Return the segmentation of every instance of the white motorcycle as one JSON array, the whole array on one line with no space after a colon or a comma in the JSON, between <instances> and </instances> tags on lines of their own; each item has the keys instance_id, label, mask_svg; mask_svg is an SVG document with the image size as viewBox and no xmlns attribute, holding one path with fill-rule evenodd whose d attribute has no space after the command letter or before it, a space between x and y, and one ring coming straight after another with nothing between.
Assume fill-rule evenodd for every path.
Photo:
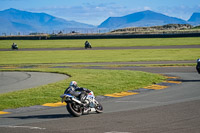
<instances>
[{"instance_id":1,"label":"white motorcycle","mask_svg":"<svg viewBox=\"0 0 200 133\"><path fill-rule=\"evenodd\" d=\"M60 96L62 98L62 102L66 102L67 103L66 107L69 113L73 116L78 117L82 115L83 114L89 114L91 112L102 113L103 111L103 106L96 100L93 92L91 91L86 97L86 99L83 104L77 97L76 97L70 94L64 94Z\"/></svg>"}]
</instances>

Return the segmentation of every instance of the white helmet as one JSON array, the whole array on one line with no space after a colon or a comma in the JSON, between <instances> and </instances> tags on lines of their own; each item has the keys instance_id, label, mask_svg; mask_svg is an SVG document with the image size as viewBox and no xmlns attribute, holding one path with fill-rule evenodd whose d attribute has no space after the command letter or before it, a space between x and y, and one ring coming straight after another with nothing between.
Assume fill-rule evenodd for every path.
<instances>
[{"instance_id":1,"label":"white helmet","mask_svg":"<svg viewBox=\"0 0 200 133\"><path fill-rule=\"evenodd\" d=\"M70 86L75 87L77 87L77 82L75 81L71 81L70 84Z\"/></svg>"}]
</instances>

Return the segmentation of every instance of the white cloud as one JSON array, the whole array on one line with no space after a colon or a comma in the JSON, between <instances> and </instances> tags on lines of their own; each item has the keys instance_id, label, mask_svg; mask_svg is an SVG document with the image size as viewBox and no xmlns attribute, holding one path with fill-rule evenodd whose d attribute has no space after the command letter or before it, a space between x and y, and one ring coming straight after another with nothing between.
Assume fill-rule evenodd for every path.
<instances>
[{"instance_id":1,"label":"white cloud","mask_svg":"<svg viewBox=\"0 0 200 133\"><path fill-rule=\"evenodd\" d=\"M145 5L144 10L152 10L151 7L146 6Z\"/></svg>"}]
</instances>

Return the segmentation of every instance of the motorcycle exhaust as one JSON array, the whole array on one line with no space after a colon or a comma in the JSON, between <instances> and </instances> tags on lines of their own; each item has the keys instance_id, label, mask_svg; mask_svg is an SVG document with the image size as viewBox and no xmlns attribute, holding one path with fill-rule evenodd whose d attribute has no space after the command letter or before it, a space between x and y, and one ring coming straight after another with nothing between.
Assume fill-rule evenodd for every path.
<instances>
[{"instance_id":1,"label":"motorcycle exhaust","mask_svg":"<svg viewBox=\"0 0 200 133\"><path fill-rule=\"evenodd\" d=\"M82 102L74 98L72 98L72 100L82 105Z\"/></svg>"}]
</instances>

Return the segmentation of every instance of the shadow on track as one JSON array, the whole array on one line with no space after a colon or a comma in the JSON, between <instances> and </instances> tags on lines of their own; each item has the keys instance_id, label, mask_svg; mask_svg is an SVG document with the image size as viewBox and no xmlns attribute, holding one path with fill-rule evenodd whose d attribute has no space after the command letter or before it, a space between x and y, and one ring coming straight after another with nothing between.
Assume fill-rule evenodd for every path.
<instances>
[{"instance_id":1,"label":"shadow on track","mask_svg":"<svg viewBox=\"0 0 200 133\"><path fill-rule=\"evenodd\" d=\"M178 80L176 81L187 82L200 82L200 80Z\"/></svg>"},{"instance_id":2,"label":"shadow on track","mask_svg":"<svg viewBox=\"0 0 200 133\"><path fill-rule=\"evenodd\" d=\"M53 119L64 118L68 118L73 117L69 114L49 114L47 115L40 115L26 116L12 117L7 117L5 118L9 118L24 119Z\"/></svg>"}]
</instances>

